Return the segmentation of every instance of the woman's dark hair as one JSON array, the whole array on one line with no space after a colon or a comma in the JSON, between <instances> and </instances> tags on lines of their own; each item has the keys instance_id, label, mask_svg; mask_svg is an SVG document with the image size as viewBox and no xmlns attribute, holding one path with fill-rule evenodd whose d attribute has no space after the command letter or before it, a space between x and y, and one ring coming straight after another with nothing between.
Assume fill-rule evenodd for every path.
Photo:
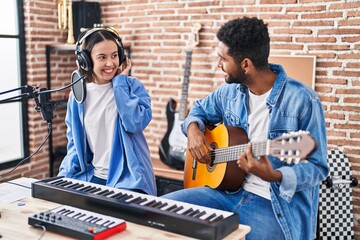
<instances>
[{"instance_id":1,"label":"woman's dark hair","mask_svg":"<svg viewBox=\"0 0 360 240\"><path fill-rule=\"evenodd\" d=\"M219 41L223 42L229 48L227 53L231 56L239 63L245 58L249 58L257 69L262 69L268 67L268 60L270 49L270 39L267 26L262 20L255 17L251 18L247 17L243 17L245 18L231 20L226 23L221 27L217 33L217 37Z\"/></svg>"},{"instance_id":2,"label":"woman's dark hair","mask_svg":"<svg viewBox=\"0 0 360 240\"><path fill-rule=\"evenodd\" d=\"M82 51L86 51L87 52L90 59L91 61L91 52L93 48L96 44L105 40L110 40L116 43L117 46L120 47L112 33L106 30L98 30L100 31L96 31L87 37L84 41L81 47ZM81 75L85 74L86 76L86 81L89 82L93 82L94 73L92 68L90 71L85 71L81 69L80 70Z\"/></svg>"}]
</instances>

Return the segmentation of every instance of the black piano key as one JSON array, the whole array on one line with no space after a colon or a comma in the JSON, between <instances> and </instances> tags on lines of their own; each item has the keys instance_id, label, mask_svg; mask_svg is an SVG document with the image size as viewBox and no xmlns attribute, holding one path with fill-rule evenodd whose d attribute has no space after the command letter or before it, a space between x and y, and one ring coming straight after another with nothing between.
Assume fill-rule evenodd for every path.
<instances>
[{"instance_id":1,"label":"black piano key","mask_svg":"<svg viewBox=\"0 0 360 240\"><path fill-rule=\"evenodd\" d=\"M60 209L57 213L61 214L65 211L67 210L65 209Z\"/></svg>"},{"instance_id":2,"label":"black piano key","mask_svg":"<svg viewBox=\"0 0 360 240\"><path fill-rule=\"evenodd\" d=\"M71 188L74 189L76 189L74 190L81 188L85 186L84 184L80 184Z\"/></svg>"},{"instance_id":3,"label":"black piano key","mask_svg":"<svg viewBox=\"0 0 360 240\"><path fill-rule=\"evenodd\" d=\"M114 198L117 199L118 197L122 197L123 195L124 194L120 192L116 194L110 197L110 198Z\"/></svg>"},{"instance_id":4,"label":"black piano key","mask_svg":"<svg viewBox=\"0 0 360 240\"><path fill-rule=\"evenodd\" d=\"M149 199L145 198L142 198L142 201L138 202L138 204L140 204L147 201Z\"/></svg>"},{"instance_id":5,"label":"black piano key","mask_svg":"<svg viewBox=\"0 0 360 240\"><path fill-rule=\"evenodd\" d=\"M154 208L156 208L162 204L162 202L161 201L157 201L156 203L151 206Z\"/></svg>"},{"instance_id":6,"label":"black piano key","mask_svg":"<svg viewBox=\"0 0 360 240\"><path fill-rule=\"evenodd\" d=\"M201 212L193 216L193 217L197 218L201 218L200 217L206 214L206 212L204 211Z\"/></svg>"},{"instance_id":7,"label":"black piano key","mask_svg":"<svg viewBox=\"0 0 360 240\"><path fill-rule=\"evenodd\" d=\"M199 210L196 210L192 212L187 215L193 217L194 216L200 212Z\"/></svg>"},{"instance_id":8,"label":"black piano key","mask_svg":"<svg viewBox=\"0 0 360 240\"><path fill-rule=\"evenodd\" d=\"M105 226L111 221L107 220L105 222L100 225Z\"/></svg>"},{"instance_id":9,"label":"black piano key","mask_svg":"<svg viewBox=\"0 0 360 240\"><path fill-rule=\"evenodd\" d=\"M94 188L88 191L88 193L95 193L101 190L101 188L94 187Z\"/></svg>"},{"instance_id":10,"label":"black piano key","mask_svg":"<svg viewBox=\"0 0 360 240\"><path fill-rule=\"evenodd\" d=\"M71 183L73 182L68 181L63 181L65 182L58 185L59 186L65 187L74 183Z\"/></svg>"},{"instance_id":11,"label":"black piano key","mask_svg":"<svg viewBox=\"0 0 360 240\"><path fill-rule=\"evenodd\" d=\"M113 222L115 221L107 221L109 222L105 224L101 224L106 227L107 227L115 223Z\"/></svg>"},{"instance_id":12,"label":"black piano key","mask_svg":"<svg viewBox=\"0 0 360 240\"><path fill-rule=\"evenodd\" d=\"M89 222L96 217L93 216L90 216L88 217L82 221Z\"/></svg>"},{"instance_id":13,"label":"black piano key","mask_svg":"<svg viewBox=\"0 0 360 240\"><path fill-rule=\"evenodd\" d=\"M182 206L180 206L170 211L175 213L183 209L185 208Z\"/></svg>"},{"instance_id":14,"label":"black piano key","mask_svg":"<svg viewBox=\"0 0 360 240\"><path fill-rule=\"evenodd\" d=\"M221 220L224 219L223 215L219 215L219 216L212 220L212 222L216 222Z\"/></svg>"},{"instance_id":15,"label":"black piano key","mask_svg":"<svg viewBox=\"0 0 360 240\"><path fill-rule=\"evenodd\" d=\"M68 212L63 215L67 215L66 216L71 214L75 212L74 211L68 210Z\"/></svg>"},{"instance_id":16,"label":"black piano key","mask_svg":"<svg viewBox=\"0 0 360 240\"><path fill-rule=\"evenodd\" d=\"M125 200L123 201L130 199L134 197L133 195L125 194L120 198L117 199Z\"/></svg>"},{"instance_id":17,"label":"black piano key","mask_svg":"<svg viewBox=\"0 0 360 240\"><path fill-rule=\"evenodd\" d=\"M99 195L103 195L107 193L108 192L110 191L106 189L104 190L95 194Z\"/></svg>"},{"instance_id":18,"label":"black piano key","mask_svg":"<svg viewBox=\"0 0 360 240\"><path fill-rule=\"evenodd\" d=\"M151 201L145 204L144 206L150 207L156 204L158 202L155 200L151 200Z\"/></svg>"},{"instance_id":19,"label":"black piano key","mask_svg":"<svg viewBox=\"0 0 360 240\"><path fill-rule=\"evenodd\" d=\"M133 203L138 204L144 201L145 199L141 197L138 197L130 201L129 202L129 203Z\"/></svg>"},{"instance_id":20,"label":"black piano key","mask_svg":"<svg viewBox=\"0 0 360 240\"><path fill-rule=\"evenodd\" d=\"M111 191L108 192L102 195L102 196L106 196L110 195L114 193L115 192L111 190Z\"/></svg>"},{"instance_id":21,"label":"black piano key","mask_svg":"<svg viewBox=\"0 0 360 240\"><path fill-rule=\"evenodd\" d=\"M152 204L146 205L153 208L156 208L154 207L161 203L162 202L156 201L154 199L154 202Z\"/></svg>"},{"instance_id":22,"label":"black piano key","mask_svg":"<svg viewBox=\"0 0 360 240\"><path fill-rule=\"evenodd\" d=\"M62 180L60 181L55 182L55 185L58 186L63 186L61 185L65 184L69 182L67 181Z\"/></svg>"},{"instance_id":23,"label":"black piano key","mask_svg":"<svg viewBox=\"0 0 360 240\"><path fill-rule=\"evenodd\" d=\"M84 214L82 214L77 218L79 219L85 216L87 214L82 213Z\"/></svg>"},{"instance_id":24,"label":"black piano key","mask_svg":"<svg viewBox=\"0 0 360 240\"><path fill-rule=\"evenodd\" d=\"M159 206L158 205L158 209L160 209L168 205L169 204L165 202L163 203Z\"/></svg>"},{"instance_id":25,"label":"black piano key","mask_svg":"<svg viewBox=\"0 0 360 240\"><path fill-rule=\"evenodd\" d=\"M87 193L92 193L92 191L93 191L97 188L93 186L86 190Z\"/></svg>"},{"instance_id":26,"label":"black piano key","mask_svg":"<svg viewBox=\"0 0 360 240\"><path fill-rule=\"evenodd\" d=\"M91 186L86 186L77 190L84 191L85 192L91 188L93 187Z\"/></svg>"},{"instance_id":27,"label":"black piano key","mask_svg":"<svg viewBox=\"0 0 360 240\"><path fill-rule=\"evenodd\" d=\"M63 215L67 215L70 211L71 210L65 209L64 210L61 214Z\"/></svg>"},{"instance_id":28,"label":"black piano key","mask_svg":"<svg viewBox=\"0 0 360 240\"><path fill-rule=\"evenodd\" d=\"M56 185L65 181L62 179L58 179L60 180L57 180L51 183L51 184Z\"/></svg>"},{"instance_id":29,"label":"black piano key","mask_svg":"<svg viewBox=\"0 0 360 240\"><path fill-rule=\"evenodd\" d=\"M93 223L99 220L99 218L98 217L94 217L94 218L88 221L91 223Z\"/></svg>"},{"instance_id":30,"label":"black piano key","mask_svg":"<svg viewBox=\"0 0 360 240\"><path fill-rule=\"evenodd\" d=\"M194 210L191 208L190 208L186 210L182 213L180 214L184 215L187 215L193 212Z\"/></svg>"},{"instance_id":31,"label":"black piano key","mask_svg":"<svg viewBox=\"0 0 360 240\"><path fill-rule=\"evenodd\" d=\"M204 219L207 221L209 221L217 215L214 213L210 215L206 218Z\"/></svg>"},{"instance_id":32,"label":"black piano key","mask_svg":"<svg viewBox=\"0 0 360 240\"><path fill-rule=\"evenodd\" d=\"M68 188L75 189L78 185L79 187L80 183L74 183L66 187Z\"/></svg>"},{"instance_id":33,"label":"black piano key","mask_svg":"<svg viewBox=\"0 0 360 240\"><path fill-rule=\"evenodd\" d=\"M151 200L151 201L143 205L145 206L149 206L157 202L155 200Z\"/></svg>"},{"instance_id":34,"label":"black piano key","mask_svg":"<svg viewBox=\"0 0 360 240\"><path fill-rule=\"evenodd\" d=\"M163 202L160 201L152 207L159 209L160 209L165 206Z\"/></svg>"},{"instance_id":35,"label":"black piano key","mask_svg":"<svg viewBox=\"0 0 360 240\"><path fill-rule=\"evenodd\" d=\"M166 209L166 211L170 211L170 213L173 209L177 208L177 205L175 204Z\"/></svg>"},{"instance_id":36,"label":"black piano key","mask_svg":"<svg viewBox=\"0 0 360 240\"><path fill-rule=\"evenodd\" d=\"M80 217L81 216L83 215L79 212L77 213L73 216L74 219L75 217L75 219Z\"/></svg>"},{"instance_id":37,"label":"black piano key","mask_svg":"<svg viewBox=\"0 0 360 240\"><path fill-rule=\"evenodd\" d=\"M98 218L97 220L92 223L96 223L104 219L100 218Z\"/></svg>"}]
</instances>

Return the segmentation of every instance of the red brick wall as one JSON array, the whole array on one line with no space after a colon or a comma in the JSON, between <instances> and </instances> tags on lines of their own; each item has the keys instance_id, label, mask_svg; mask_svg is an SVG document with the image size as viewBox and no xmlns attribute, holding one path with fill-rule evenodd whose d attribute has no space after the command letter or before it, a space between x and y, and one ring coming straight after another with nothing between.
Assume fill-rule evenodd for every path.
<instances>
[{"instance_id":1,"label":"red brick wall","mask_svg":"<svg viewBox=\"0 0 360 240\"><path fill-rule=\"evenodd\" d=\"M158 146L166 130L165 106L171 96L179 102L181 91L185 60L185 46L192 24L198 22L202 24L200 35L200 43L193 51L191 70L189 96L189 106L198 98L204 97L223 82L223 75L216 67L216 54L214 48L217 44L215 33L226 20L244 16L258 16L269 24L271 39L272 54L313 55L317 56L315 89L319 94L324 106L326 119L329 148L341 149L350 159L354 176L360 178L360 98L360 43L360 2L340 0L257 0L228 1L224 0L206 1L123 0L113 1L101 0L102 20L105 26L115 26L123 38L123 42L130 45L133 65L132 74L142 80L152 98L153 120L145 131L154 161L158 161ZM28 84L46 87L45 45L66 42L66 31L57 29L57 8L55 0L30 1L24 0L26 35ZM63 86L70 82L70 74L75 69L73 52L52 52L52 88ZM31 163L19 167L11 177L26 176L41 178L48 176L48 148L46 143L42 150L32 159ZM29 117L31 153L35 151L47 134L46 125L38 113L33 110L34 103L30 101ZM63 120L66 109L59 107L55 109L54 130L54 146L66 144L65 127ZM360 188L356 186L353 190L354 199L355 227L357 239L360 239ZM57 94L52 94L52 99L61 99L66 97L67 91Z\"/></svg>"}]
</instances>

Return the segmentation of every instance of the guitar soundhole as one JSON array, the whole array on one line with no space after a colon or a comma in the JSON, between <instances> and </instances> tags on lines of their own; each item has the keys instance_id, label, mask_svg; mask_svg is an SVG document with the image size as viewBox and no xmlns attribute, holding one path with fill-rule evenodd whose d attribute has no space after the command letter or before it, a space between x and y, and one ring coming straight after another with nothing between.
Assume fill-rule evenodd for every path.
<instances>
[{"instance_id":1,"label":"guitar soundhole","mask_svg":"<svg viewBox=\"0 0 360 240\"><path fill-rule=\"evenodd\" d=\"M210 162L207 166L207 170L210 172L214 170L216 166L215 164L214 166L215 155L215 151L210 151L209 154L210 154L210 158L211 158ZM218 146L216 142L214 142L210 144L213 149L219 148L218 147Z\"/></svg>"}]
</instances>

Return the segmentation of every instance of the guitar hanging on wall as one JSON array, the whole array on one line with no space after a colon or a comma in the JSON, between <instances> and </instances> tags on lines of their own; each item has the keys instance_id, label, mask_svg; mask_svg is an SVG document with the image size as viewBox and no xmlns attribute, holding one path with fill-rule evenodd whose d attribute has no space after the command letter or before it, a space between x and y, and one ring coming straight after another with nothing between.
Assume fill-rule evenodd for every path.
<instances>
[{"instance_id":1,"label":"guitar hanging on wall","mask_svg":"<svg viewBox=\"0 0 360 240\"><path fill-rule=\"evenodd\" d=\"M167 165L176 169L183 169L184 167L185 156L187 145L187 139L181 130L180 126L184 120L187 114L187 101L189 84L189 80L191 64L192 51L199 43L199 32L201 28L201 23L196 23L192 28L187 44L186 55L186 60L184 76L180 104L180 111L175 111L177 104L175 100L171 98L168 102L166 108L167 123L168 128L160 144L159 150L160 160Z\"/></svg>"}]
</instances>

